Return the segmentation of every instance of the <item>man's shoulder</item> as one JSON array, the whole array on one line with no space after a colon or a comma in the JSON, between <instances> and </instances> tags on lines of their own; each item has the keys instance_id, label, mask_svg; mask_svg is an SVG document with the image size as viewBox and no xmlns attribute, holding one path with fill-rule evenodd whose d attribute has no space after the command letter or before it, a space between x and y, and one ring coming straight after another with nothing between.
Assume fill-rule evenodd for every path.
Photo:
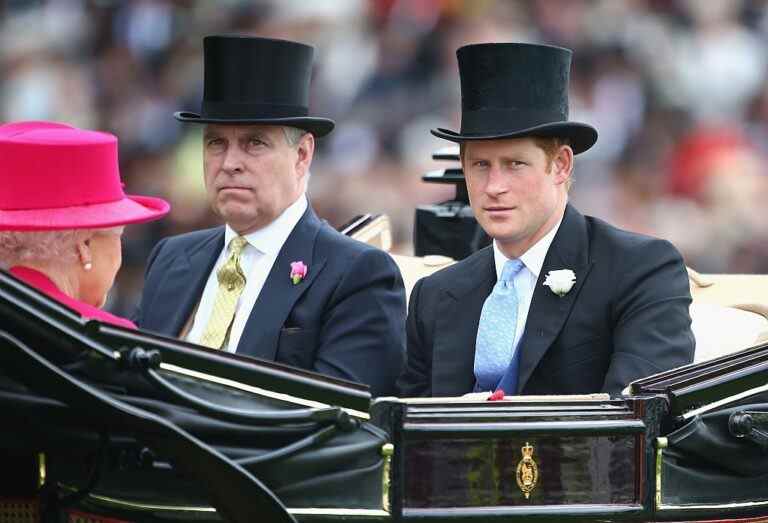
<instances>
[{"instance_id":1,"label":"man's shoulder","mask_svg":"<svg viewBox=\"0 0 768 523\"><path fill-rule=\"evenodd\" d=\"M368 252L379 252L386 254L381 249L349 237L339 232L326 222L322 222L317 237L317 248L327 253L330 253L333 258L354 256Z\"/></svg>"},{"instance_id":2,"label":"man's shoulder","mask_svg":"<svg viewBox=\"0 0 768 523\"><path fill-rule=\"evenodd\" d=\"M315 239L313 259L318 260L324 260L325 266L324 272L326 277L340 281L344 280L361 284L365 282L382 281L397 281L402 282L400 271L392 256L387 252L375 246L370 245L341 234L328 224L323 222Z\"/></svg>"},{"instance_id":3,"label":"man's shoulder","mask_svg":"<svg viewBox=\"0 0 768 523\"><path fill-rule=\"evenodd\" d=\"M615 253L652 253L662 251L679 254L673 244L667 240L641 233L631 231L617 227L599 218L585 215L593 250L603 250L610 249Z\"/></svg>"},{"instance_id":4,"label":"man's shoulder","mask_svg":"<svg viewBox=\"0 0 768 523\"><path fill-rule=\"evenodd\" d=\"M590 232L590 248L589 257L596 265L597 269L595 273L600 275L599 279L607 279L615 285L620 281L630 286L639 281L665 282L661 285L671 285L671 280L687 287L688 282L684 259L676 247L669 241L652 236L622 229L597 218L585 216ZM614 287L618 292L620 287Z\"/></svg>"}]
</instances>

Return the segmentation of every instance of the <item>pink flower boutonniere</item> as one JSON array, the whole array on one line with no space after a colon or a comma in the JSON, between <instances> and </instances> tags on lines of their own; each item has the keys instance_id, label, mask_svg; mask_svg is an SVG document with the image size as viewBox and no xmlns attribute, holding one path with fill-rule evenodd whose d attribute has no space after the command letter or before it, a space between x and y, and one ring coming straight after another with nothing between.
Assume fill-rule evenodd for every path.
<instances>
[{"instance_id":1,"label":"pink flower boutonniere","mask_svg":"<svg viewBox=\"0 0 768 523\"><path fill-rule=\"evenodd\" d=\"M301 261L290 262L291 267L290 278L294 285L298 284L305 278L308 271L308 267Z\"/></svg>"}]
</instances>

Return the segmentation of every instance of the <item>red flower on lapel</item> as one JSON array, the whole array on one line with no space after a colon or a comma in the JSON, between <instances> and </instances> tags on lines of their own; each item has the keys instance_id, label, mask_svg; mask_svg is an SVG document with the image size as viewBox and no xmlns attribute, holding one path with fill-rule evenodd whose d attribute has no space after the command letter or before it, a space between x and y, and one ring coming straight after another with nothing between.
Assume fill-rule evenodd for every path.
<instances>
[{"instance_id":1,"label":"red flower on lapel","mask_svg":"<svg viewBox=\"0 0 768 523\"><path fill-rule=\"evenodd\" d=\"M291 267L290 277L293 284L296 285L300 283L306 276L308 269L307 265L305 265L303 261L295 261L290 263Z\"/></svg>"},{"instance_id":2,"label":"red flower on lapel","mask_svg":"<svg viewBox=\"0 0 768 523\"><path fill-rule=\"evenodd\" d=\"M490 395L487 399L487 401L496 401L503 400L505 395L503 389L498 389Z\"/></svg>"}]
</instances>

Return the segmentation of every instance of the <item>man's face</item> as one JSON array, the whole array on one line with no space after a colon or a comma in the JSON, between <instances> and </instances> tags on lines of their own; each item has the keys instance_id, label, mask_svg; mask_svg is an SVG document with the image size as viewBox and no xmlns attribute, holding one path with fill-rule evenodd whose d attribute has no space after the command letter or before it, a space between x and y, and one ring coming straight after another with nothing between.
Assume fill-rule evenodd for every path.
<instances>
[{"instance_id":1,"label":"man's face","mask_svg":"<svg viewBox=\"0 0 768 523\"><path fill-rule=\"evenodd\" d=\"M246 234L262 228L274 220L304 192L306 177L314 150L314 140L310 132L304 135L297 146L289 145L282 127L271 125L232 125L208 124L204 134L204 172L207 194L213 209L239 234Z\"/></svg>"},{"instance_id":2,"label":"man's face","mask_svg":"<svg viewBox=\"0 0 768 523\"><path fill-rule=\"evenodd\" d=\"M495 239L504 253L511 257L518 257L545 235L560 220L567 198L566 182L570 174L572 162L572 152L569 146L562 146L551 161L543 150L530 137L517 139L485 140L466 142L463 158L463 166L471 204L478 221L487 234Z\"/></svg>"}]
</instances>

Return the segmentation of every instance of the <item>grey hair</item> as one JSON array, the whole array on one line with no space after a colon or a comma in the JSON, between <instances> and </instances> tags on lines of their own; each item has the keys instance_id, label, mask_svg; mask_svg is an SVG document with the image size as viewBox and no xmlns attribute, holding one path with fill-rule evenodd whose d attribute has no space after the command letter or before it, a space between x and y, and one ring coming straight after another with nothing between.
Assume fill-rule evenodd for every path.
<instances>
[{"instance_id":1,"label":"grey hair","mask_svg":"<svg viewBox=\"0 0 768 523\"><path fill-rule=\"evenodd\" d=\"M30 263L45 264L55 261L59 264L69 264L77 262L76 246L81 239L97 234L102 234L121 231L123 226L94 229L74 229L51 231L0 231L0 268L7 269L16 265L22 265Z\"/></svg>"},{"instance_id":2,"label":"grey hair","mask_svg":"<svg viewBox=\"0 0 768 523\"><path fill-rule=\"evenodd\" d=\"M298 146L300 140L308 131L299 128L288 126L282 126L283 131L286 141L290 146L294 147Z\"/></svg>"}]
</instances>

